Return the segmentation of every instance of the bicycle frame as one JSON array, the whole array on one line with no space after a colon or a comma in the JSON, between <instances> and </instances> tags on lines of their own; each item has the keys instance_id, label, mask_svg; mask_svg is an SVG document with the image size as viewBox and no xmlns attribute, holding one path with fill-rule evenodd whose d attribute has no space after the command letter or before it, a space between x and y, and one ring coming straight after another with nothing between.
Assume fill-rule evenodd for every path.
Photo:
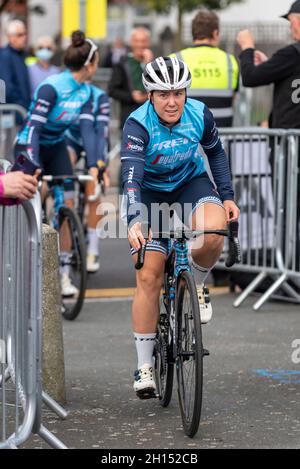
<instances>
[{"instance_id":1,"label":"bicycle frame","mask_svg":"<svg viewBox=\"0 0 300 469\"><path fill-rule=\"evenodd\" d=\"M191 272L188 256L188 247L185 239L181 239L179 240L175 240L172 247L170 241L169 244L170 251L166 263L165 272L168 276L168 269L172 270L172 279L169 280L171 284L169 294L170 305L169 308L169 328L168 332L169 342L169 347L172 343L172 355L171 360L174 364L178 355L177 348L178 326L178 320L176 316L176 303L178 284L178 280L182 271L187 271Z\"/></svg>"},{"instance_id":2,"label":"bicycle frame","mask_svg":"<svg viewBox=\"0 0 300 469\"><path fill-rule=\"evenodd\" d=\"M229 254L226 263L228 267L240 262L240 248L238 240L238 221L231 221L228 225L228 230L206 230L202 231L192 230L179 230L167 232L161 232L153 234L153 237L169 237L168 250L168 256L165 265L165 276L171 273L172 277L166 280L170 284L168 296L170 301L168 314L169 326L168 334L169 338L169 346L172 342L172 362L175 363L177 356L178 319L175 317L176 307L176 303L178 284L178 280L182 271L187 271L191 272L188 253L187 240L194 237L209 234L216 234L221 236L228 237L229 243ZM143 267L146 250L146 245L143 245L138 254L138 260L135 267L138 271ZM172 246L171 245L171 239L175 239Z\"/></svg>"},{"instance_id":3,"label":"bicycle frame","mask_svg":"<svg viewBox=\"0 0 300 469\"><path fill-rule=\"evenodd\" d=\"M92 176L84 174L83 175L69 176L53 176L49 175L42 178L44 182L51 182L55 184L48 191L53 195L54 201L54 209L55 213L54 214L53 227L57 230L59 226L58 218L59 212L61 208L66 206L65 201L64 194L65 190L63 185L65 181L72 181L80 183L82 185L93 180ZM80 190L79 193L78 208L80 212L82 203Z\"/></svg>"}]
</instances>

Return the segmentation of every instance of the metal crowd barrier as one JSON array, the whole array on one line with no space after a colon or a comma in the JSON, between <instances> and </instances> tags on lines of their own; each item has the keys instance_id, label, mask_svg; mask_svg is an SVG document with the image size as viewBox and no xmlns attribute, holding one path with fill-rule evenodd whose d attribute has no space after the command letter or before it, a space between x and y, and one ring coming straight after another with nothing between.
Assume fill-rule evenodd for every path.
<instances>
[{"instance_id":1,"label":"metal crowd barrier","mask_svg":"<svg viewBox=\"0 0 300 469\"><path fill-rule=\"evenodd\" d=\"M41 423L42 400L61 417L66 418L66 412L48 396L42 392L42 337L41 288L42 276L41 253L41 206L39 194L33 201L12 207L0 207L0 363L0 449L16 448L24 444L32 434L37 434L54 448L64 449L65 445L46 429Z\"/></svg>"},{"instance_id":2,"label":"metal crowd barrier","mask_svg":"<svg viewBox=\"0 0 300 469\"><path fill-rule=\"evenodd\" d=\"M260 286L267 284L266 290L258 301L253 305L253 310L259 310L265 302L271 298L279 298L286 301L300 303L300 245L299 200L300 196L299 177L299 145L300 131L286 130L271 130L259 128L237 128L233 129L221 129L220 133L229 158L236 200L241 210L240 225L240 240L242 252L242 263L234 267L236 271L254 274L254 278L233 304L237 308L245 299ZM216 267L226 268L222 259Z\"/></svg>"},{"instance_id":3,"label":"metal crowd barrier","mask_svg":"<svg viewBox=\"0 0 300 469\"><path fill-rule=\"evenodd\" d=\"M18 129L17 116L22 116L20 117L25 118L27 111L22 106L11 104L1 104L0 107L0 158L3 159L5 158L11 161L13 160L13 151L14 143Z\"/></svg>"}]
</instances>

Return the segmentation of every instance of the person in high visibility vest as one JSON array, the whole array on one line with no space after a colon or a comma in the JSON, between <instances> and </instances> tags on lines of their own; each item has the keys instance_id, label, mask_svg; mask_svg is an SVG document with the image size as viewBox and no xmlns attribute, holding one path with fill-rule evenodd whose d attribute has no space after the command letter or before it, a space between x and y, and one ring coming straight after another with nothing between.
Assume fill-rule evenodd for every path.
<instances>
[{"instance_id":1,"label":"person in high visibility vest","mask_svg":"<svg viewBox=\"0 0 300 469\"><path fill-rule=\"evenodd\" d=\"M188 66L192 75L192 84L188 94L189 97L203 101L212 112L218 127L228 127L232 126L233 120L233 100L235 92L238 91L239 83L239 68L238 63L234 56L224 51L218 47L220 43L220 34L219 19L216 13L207 9L201 9L194 18L192 25L193 46L189 47L170 56L177 56L178 60L183 60Z\"/></svg>"}]
</instances>

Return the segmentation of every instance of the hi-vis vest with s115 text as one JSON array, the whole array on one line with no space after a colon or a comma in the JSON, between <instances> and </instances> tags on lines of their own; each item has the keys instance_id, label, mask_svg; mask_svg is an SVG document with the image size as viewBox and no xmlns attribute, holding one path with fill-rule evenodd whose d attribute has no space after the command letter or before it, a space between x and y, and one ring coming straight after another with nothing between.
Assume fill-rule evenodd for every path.
<instances>
[{"instance_id":1,"label":"hi-vis vest with s115 text","mask_svg":"<svg viewBox=\"0 0 300 469\"><path fill-rule=\"evenodd\" d=\"M189 97L203 101L211 110L215 118L218 127L227 127L232 125L233 117L233 100L234 92L238 89L239 75L239 69L237 61L233 55L227 53L219 48L207 45L196 45L171 55L176 56L179 60L183 60L188 66L192 75L192 82L191 87L188 91Z\"/></svg>"}]
</instances>

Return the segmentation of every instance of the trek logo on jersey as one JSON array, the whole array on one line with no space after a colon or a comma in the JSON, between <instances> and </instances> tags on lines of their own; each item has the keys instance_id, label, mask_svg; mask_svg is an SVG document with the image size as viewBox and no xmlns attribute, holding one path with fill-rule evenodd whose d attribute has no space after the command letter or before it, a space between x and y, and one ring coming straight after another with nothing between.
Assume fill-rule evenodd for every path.
<instances>
[{"instance_id":1,"label":"trek logo on jersey","mask_svg":"<svg viewBox=\"0 0 300 469\"><path fill-rule=\"evenodd\" d=\"M170 140L168 140L164 142L158 143L153 145L153 149L156 150L160 151L164 149L167 149L174 148L181 145L185 145L189 143L189 139L185 138L181 138Z\"/></svg>"},{"instance_id":2,"label":"trek logo on jersey","mask_svg":"<svg viewBox=\"0 0 300 469\"><path fill-rule=\"evenodd\" d=\"M129 171L128 179L128 183L132 183L133 181L134 171L134 167L131 167Z\"/></svg>"},{"instance_id":3,"label":"trek logo on jersey","mask_svg":"<svg viewBox=\"0 0 300 469\"><path fill-rule=\"evenodd\" d=\"M82 107L82 102L80 101L68 101L70 102L61 103L62 107L69 109L76 109Z\"/></svg>"}]
</instances>

